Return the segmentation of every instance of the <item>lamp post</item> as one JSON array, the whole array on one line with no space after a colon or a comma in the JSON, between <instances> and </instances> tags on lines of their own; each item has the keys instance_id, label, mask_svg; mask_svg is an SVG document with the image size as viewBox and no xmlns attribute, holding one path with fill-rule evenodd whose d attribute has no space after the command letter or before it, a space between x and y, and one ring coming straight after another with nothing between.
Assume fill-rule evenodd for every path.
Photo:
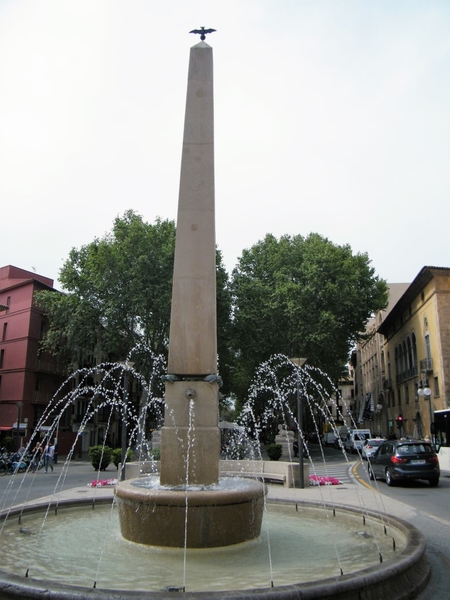
<instances>
[{"instance_id":1,"label":"lamp post","mask_svg":"<svg viewBox=\"0 0 450 600\"><path fill-rule=\"evenodd\" d=\"M428 378L425 373L424 381L419 380L419 387L417 392L420 397L424 397L429 403L429 408L430 430L430 439L433 440L433 436L432 429L433 418L431 402L431 390L429 386ZM421 386L423 382L423 387Z\"/></svg>"},{"instance_id":2,"label":"lamp post","mask_svg":"<svg viewBox=\"0 0 450 600\"><path fill-rule=\"evenodd\" d=\"M297 401L297 424L298 430L297 434L298 444L299 473L299 485L300 489L304 489L304 479L303 456L303 428L302 409L303 411L302 402L302 396L300 388L300 369L306 362L308 358L290 358L291 361L296 367Z\"/></svg>"},{"instance_id":3,"label":"lamp post","mask_svg":"<svg viewBox=\"0 0 450 600\"><path fill-rule=\"evenodd\" d=\"M123 402L123 418L121 436L121 475L120 477L121 481L125 480L125 467L126 463L127 443L127 410L128 398L129 376L129 369L133 368L134 362L126 361L128 362L121 363L124 368L124 379Z\"/></svg>"}]
</instances>

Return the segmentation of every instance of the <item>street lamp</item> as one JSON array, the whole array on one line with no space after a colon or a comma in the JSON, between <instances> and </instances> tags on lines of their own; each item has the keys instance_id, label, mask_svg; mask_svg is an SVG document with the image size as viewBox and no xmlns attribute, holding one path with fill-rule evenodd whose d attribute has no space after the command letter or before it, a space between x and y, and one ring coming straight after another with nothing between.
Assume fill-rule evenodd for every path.
<instances>
[{"instance_id":1,"label":"street lamp","mask_svg":"<svg viewBox=\"0 0 450 600\"><path fill-rule=\"evenodd\" d=\"M431 430L432 428L433 419L431 401L431 390L429 386L428 377L425 375L424 381L420 380L419 383L419 387L417 392L420 397L425 397L425 399L429 401L429 405L430 427L430 438L433 439L433 435ZM421 386L423 382L423 387Z\"/></svg>"},{"instance_id":2,"label":"street lamp","mask_svg":"<svg viewBox=\"0 0 450 600\"><path fill-rule=\"evenodd\" d=\"M291 362L296 366L297 399L297 425L298 429L297 436L298 443L299 473L299 485L300 489L304 489L304 479L303 456L303 437L302 433L303 429L302 408L302 396L300 388L300 369L306 362L308 358L290 358Z\"/></svg>"},{"instance_id":3,"label":"street lamp","mask_svg":"<svg viewBox=\"0 0 450 600\"><path fill-rule=\"evenodd\" d=\"M124 367L124 379L123 402L123 417L121 437L121 475L120 477L121 481L125 480L125 470L127 447L127 411L128 397L129 375L129 369L133 368L134 362L127 361L120 364Z\"/></svg>"}]
</instances>

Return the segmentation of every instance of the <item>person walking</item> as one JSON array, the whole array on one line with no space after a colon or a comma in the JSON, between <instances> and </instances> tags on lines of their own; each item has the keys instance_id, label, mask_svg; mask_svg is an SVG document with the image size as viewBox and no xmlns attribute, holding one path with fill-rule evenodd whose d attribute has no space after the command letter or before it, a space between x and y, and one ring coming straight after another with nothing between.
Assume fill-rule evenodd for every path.
<instances>
[{"instance_id":1,"label":"person walking","mask_svg":"<svg viewBox=\"0 0 450 600\"><path fill-rule=\"evenodd\" d=\"M38 470L42 455L43 448L40 442L37 442L33 450L33 456L32 469L34 473L37 469Z\"/></svg>"},{"instance_id":2,"label":"person walking","mask_svg":"<svg viewBox=\"0 0 450 600\"><path fill-rule=\"evenodd\" d=\"M49 466L51 468L51 472L53 472L53 468L54 446L52 445L48 444L45 446L44 455L44 463L45 471L47 474Z\"/></svg>"}]
</instances>

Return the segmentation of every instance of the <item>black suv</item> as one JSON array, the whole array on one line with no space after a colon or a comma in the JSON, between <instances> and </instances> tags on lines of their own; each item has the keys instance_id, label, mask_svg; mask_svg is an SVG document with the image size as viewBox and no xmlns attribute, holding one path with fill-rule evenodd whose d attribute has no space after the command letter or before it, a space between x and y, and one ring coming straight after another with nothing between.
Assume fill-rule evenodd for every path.
<instances>
[{"instance_id":1,"label":"black suv","mask_svg":"<svg viewBox=\"0 0 450 600\"><path fill-rule=\"evenodd\" d=\"M369 460L369 476L371 480L379 478L385 479L388 486L392 486L396 481L411 479L425 479L429 481L430 485L437 486L439 482L440 471L438 458L436 453L430 443L418 440L390 440L384 442L373 455Z\"/></svg>"}]
</instances>

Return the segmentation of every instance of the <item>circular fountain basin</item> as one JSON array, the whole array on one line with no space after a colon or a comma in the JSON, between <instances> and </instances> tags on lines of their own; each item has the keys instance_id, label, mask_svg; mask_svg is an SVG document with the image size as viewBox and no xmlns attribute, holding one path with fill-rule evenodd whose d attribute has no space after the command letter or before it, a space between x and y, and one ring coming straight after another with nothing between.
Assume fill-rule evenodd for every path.
<instances>
[{"instance_id":1,"label":"circular fountain basin","mask_svg":"<svg viewBox=\"0 0 450 600\"><path fill-rule=\"evenodd\" d=\"M290 600L300 597L304 600L347 600L374 599L397 600L414 597L422 591L429 577L429 564L424 558L425 543L421 533L406 522L389 517L381 522L378 516L366 511L364 517L354 509L340 506L336 510L314 504L271 503L267 505L261 536L257 539L232 546L205 550L145 546L127 541L119 534L118 509L96 501L94 512L91 503L71 502L68 507L59 504L57 515L45 505L40 511L27 509L20 517L12 511L3 530L0 548L0 597L5 600L16 599L83 600L121 598L174 599L174 592L184 588L189 598L263 599ZM43 515L49 511L43 525Z\"/></svg>"},{"instance_id":2,"label":"circular fountain basin","mask_svg":"<svg viewBox=\"0 0 450 600\"><path fill-rule=\"evenodd\" d=\"M261 482L249 479L222 478L217 485L169 488L159 486L159 477L145 477L121 482L116 487L115 493L118 506L121 532L124 538L135 543L156 546L183 548L209 548L233 545L257 538L260 534L266 488Z\"/></svg>"}]
</instances>

